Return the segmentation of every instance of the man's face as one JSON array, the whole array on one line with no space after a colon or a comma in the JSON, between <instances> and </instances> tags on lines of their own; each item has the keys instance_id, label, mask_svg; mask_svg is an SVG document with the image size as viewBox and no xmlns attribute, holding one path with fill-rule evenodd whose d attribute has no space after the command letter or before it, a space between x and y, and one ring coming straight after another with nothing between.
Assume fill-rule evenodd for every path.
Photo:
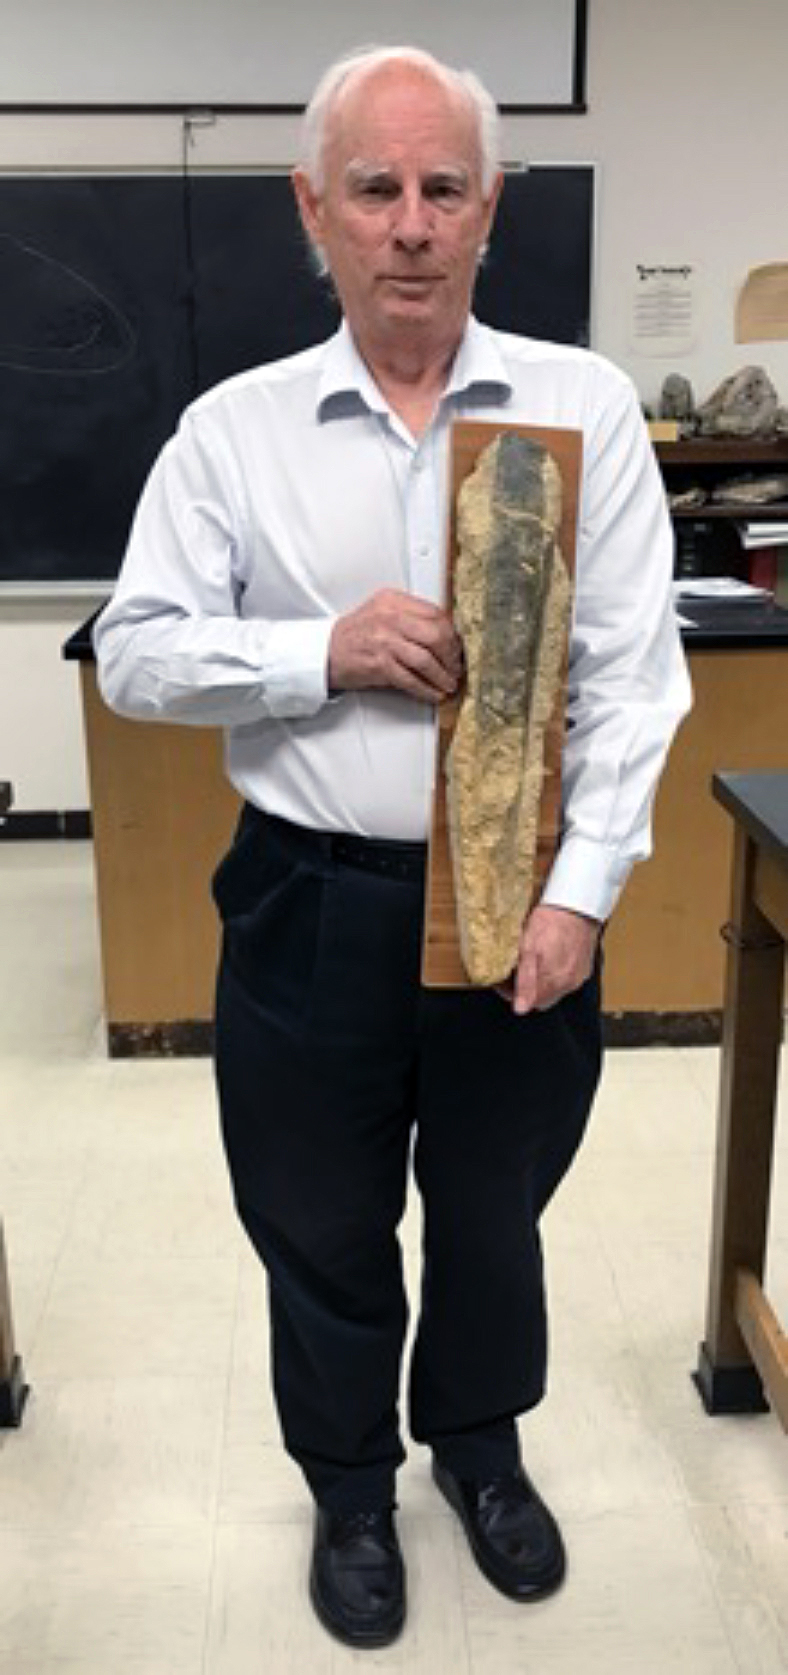
<instances>
[{"instance_id":1,"label":"man's face","mask_svg":"<svg viewBox=\"0 0 788 1675\"><path fill-rule=\"evenodd\" d=\"M316 194L300 169L293 181L307 233L322 249L348 322L362 348L373 349L399 343L456 344L464 329L481 247L487 236L499 189L498 181L486 202L482 195L481 160L475 116L469 103L446 90L434 77L411 65L388 64L342 91L329 121L326 139L323 190Z\"/></svg>"}]
</instances>

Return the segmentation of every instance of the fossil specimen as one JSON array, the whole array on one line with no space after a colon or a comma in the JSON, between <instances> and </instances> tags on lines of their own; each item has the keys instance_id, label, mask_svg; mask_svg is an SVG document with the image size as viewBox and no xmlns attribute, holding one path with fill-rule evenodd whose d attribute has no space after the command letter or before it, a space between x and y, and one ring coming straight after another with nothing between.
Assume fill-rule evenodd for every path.
<instances>
[{"instance_id":1,"label":"fossil specimen","mask_svg":"<svg viewBox=\"0 0 788 1675\"><path fill-rule=\"evenodd\" d=\"M771 475L746 475L721 482L712 489L712 497L714 501L756 506L788 499L788 474L773 474Z\"/></svg>"},{"instance_id":2,"label":"fossil specimen","mask_svg":"<svg viewBox=\"0 0 788 1675\"><path fill-rule=\"evenodd\" d=\"M558 543L562 494L561 476L553 458L539 442L506 432L484 448L458 496L458 550L454 574L454 613L465 648L467 685L446 762L448 824L462 958L472 982L485 986L505 980L515 966L521 927L533 893L546 734L563 678L571 595L570 578Z\"/></svg>"}]
</instances>

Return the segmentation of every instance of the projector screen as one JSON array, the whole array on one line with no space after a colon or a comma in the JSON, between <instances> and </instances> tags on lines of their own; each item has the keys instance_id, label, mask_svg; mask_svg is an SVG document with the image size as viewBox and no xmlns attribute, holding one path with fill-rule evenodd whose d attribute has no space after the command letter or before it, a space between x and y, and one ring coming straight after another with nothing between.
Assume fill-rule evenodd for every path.
<instances>
[{"instance_id":1,"label":"projector screen","mask_svg":"<svg viewBox=\"0 0 788 1675\"><path fill-rule=\"evenodd\" d=\"M584 108L586 0L417 0L400 0L393 15L390 0L296 0L284 5L278 0L133 0L73 0L56 8L50 0L0 0L0 36L9 48L0 55L0 108L133 106L288 109L303 107L322 69L342 53L371 42L420 45L453 65L476 70L501 106L509 110L579 110Z\"/></svg>"}]
</instances>

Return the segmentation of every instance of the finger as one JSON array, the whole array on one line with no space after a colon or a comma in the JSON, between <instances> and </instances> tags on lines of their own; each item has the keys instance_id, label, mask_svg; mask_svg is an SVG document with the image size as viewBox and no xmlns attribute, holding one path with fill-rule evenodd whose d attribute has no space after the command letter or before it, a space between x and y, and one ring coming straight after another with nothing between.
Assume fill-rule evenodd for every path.
<instances>
[{"instance_id":1,"label":"finger","mask_svg":"<svg viewBox=\"0 0 788 1675\"><path fill-rule=\"evenodd\" d=\"M411 642L406 642L397 648L394 655L398 665L421 683L426 684L438 698L452 695L456 692L459 682L459 673L447 667L433 652Z\"/></svg>"},{"instance_id":2,"label":"finger","mask_svg":"<svg viewBox=\"0 0 788 1675\"><path fill-rule=\"evenodd\" d=\"M517 1015L525 1015L537 1005L538 997L538 962L536 953L526 948L521 950L514 981L513 1010Z\"/></svg>"},{"instance_id":3,"label":"finger","mask_svg":"<svg viewBox=\"0 0 788 1675\"><path fill-rule=\"evenodd\" d=\"M552 1009L569 991L566 987L553 984L548 984L542 988L538 994L535 1004L535 1009L542 1012Z\"/></svg>"},{"instance_id":4,"label":"finger","mask_svg":"<svg viewBox=\"0 0 788 1675\"><path fill-rule=\"evenodd\" d=\"M403 651L410 646L415 651L427 653L456 680L460 677L464 667L464 655L462 643L448 624L411 623L400 626L398 637Z\"/></svg>"},{"instance_id":5,"label":"finger","mask_svg":"<svg viewBox=\"0 0 788 1675\"><path fill-rule=\"evenodd\" d=\"M452 619L445 609L427 600L408 594L391 591L376 595L361 611L373 621L426 643L461 643Z\"/></svg>"},{"instance_id":6,"label":"finger","mask_svg":"<svg viewBox=\"0 0 788 1675\"><path fill-rule=\"evenodd\" d=\"M375 596L362 609L412 624L414 628L428 632L436 630L459 643L460 637L451 614L442 606L416 595L390 590Z\"/></svg>"},{"instance_id":7,"label":"finger","mask_svg":"<svg viewBox=\"0 0 788 1675\"><path fill-rule=\"evenodd\" d=\"M448 619L447 614L443 607L421 596L397 589L384 589L375 594L362 609L376 610L406 614L428 620Z\"/></svg>"},{"instance_id":8,"label":"finger","mask_svg":"<svg viewBox=\"0 0 788 1675\"><path fill-rule=\"evenodd\" d=\"M385 680L376 683L399 691L418 700L437 705L445 701L450 694L441 686L434 683L426 676L420 674L406 663L393 659L387 669Z\"/></svg>"}]
</instances>

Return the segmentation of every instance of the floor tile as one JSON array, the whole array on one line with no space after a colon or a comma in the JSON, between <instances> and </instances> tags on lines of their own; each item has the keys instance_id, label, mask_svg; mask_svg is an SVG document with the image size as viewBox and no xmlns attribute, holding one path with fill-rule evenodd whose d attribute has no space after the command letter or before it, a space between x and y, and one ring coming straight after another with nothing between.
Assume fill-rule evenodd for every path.
<instances>
[{"instance_id":1,"label":"floor tile","mask_svg":"<svg viewBox=\"0 0 788 1675\"><path fill-rule=\"evenodd\" d=\"M687 1514L680 1507L663 1507L567 1520L565 1528L570 1559L569 1579L559 1594L540 1604L509 1604L492 1590L467 1559L462 1571L473 1675L513 1675L513 1671L538 1671L540 1675L676 1675L691 1670L693 1675L742 1675L730 1647L726 1628Z\"/></svg>"},{"instance_id":2,"label":"floor tile","mask_svg":"<svg viewBox=\"0 0 788 1675\"><path fill-rule=\"evenodd\" d=\"M745 1675L784 1675L788 1669L788 1502L784 1505L710 1505L691 1508L690 1516L697 1539L704 1553L733 1650Z\"/></svg>"},{"instance_id":3,"label":"floor tile","mask_svg":"<svg viewBox=\"0 0 788 1675\"><path fill-rule=\"evenodd\" d=\"M70 1379L58 1382L36 1377L20 1428L2 1438L0 1530L94 1532L114 1527L169 1528L212 1527L216 1502L224 1412L224 1388L204 1380L156 1377L103 1380Z\"/></svg>"},{"instance_id":4,"label":"floor tile","mask_svg":"<svg viewBox=\"0 0 788 1675\"><path fill-rule=\"evenodd\" d=\"M0 1670L15 1675L23 1657L48 1669L48 1660L57 1657L79 1662L81 1668L103 1665L113 1675L120 1659L171 1671L171 1675L198 1675L205 1641L207 1598L212 1552L211 1531L104 1530L99 1538L87 1533L71 1534L66 1542L59 1534L0 1530Z\"/></svg>"},{"instance_id":5,"label":"floor tile","mask_svg":"<svg viewBox=\"0 0 788 1675\"><path fill-rule=\"evenodd\" d=\"M785 1434L774 1414L707 1416L699 1403L697 1412L690 1417L660 1424L660 1433L669 1449L682 1483L684 1496L690 1504L717 1503L729 1507L747 1503L788 1506L788 1448Z\"/></svg>"},{"instance_id":6,"label":"floor tile","mask_svg":"<svg viewBox=\"0 0 788 1675\"><path fill-rule=\"evenodd\" d=\"M87 1263L67 1265L54 1279L38 1330L30 1374L51 1378L162 1375L218 1379L223 1388L234 1319L237 1269L235 1258L208 1260L189 1258L156 1260L150 1253L126 1264L119 1249L98 1267Z\"/></svg>"},{"instance_id":7,"label":"floor tile","mask_svg":"<svg viewBox=\"0 0 788 1675\"><path fill-rule=\"evenodd\" d=\"M641 1159L646 1167L653 1156L667 1154L708 1154L714 1145L714 1121L708 1101L680 1061L672 1062L670 1075L656 1068L650 1075L634 1075L632 1069L610 1071L605 1075L593 1112L585 1145L588 1152L595 1157L618 1152Z\"/></svg>"},{"instance_id":8,"label":"floor tile","mask_svg":"<svg viewBox=\"0 0 788 1675\"><path fill-rule=\"evenodd\" d=\"M353 1667L431 1675L450 1670L456 1675L470 1675L454 1531L446 1520L413 1520L402 1514L398 1523L408 1576L409 1612L403 1636L392 1646L378 1651L355 1652L330 1639L315 1617L306 1592L311 1546L311 1522L297 1525L272 1523L255 1529L227 1527L219 1532L205 1675L289 1675L302 1670L312 1675L335 1675Z\"/></svg>"}]
</instances>

